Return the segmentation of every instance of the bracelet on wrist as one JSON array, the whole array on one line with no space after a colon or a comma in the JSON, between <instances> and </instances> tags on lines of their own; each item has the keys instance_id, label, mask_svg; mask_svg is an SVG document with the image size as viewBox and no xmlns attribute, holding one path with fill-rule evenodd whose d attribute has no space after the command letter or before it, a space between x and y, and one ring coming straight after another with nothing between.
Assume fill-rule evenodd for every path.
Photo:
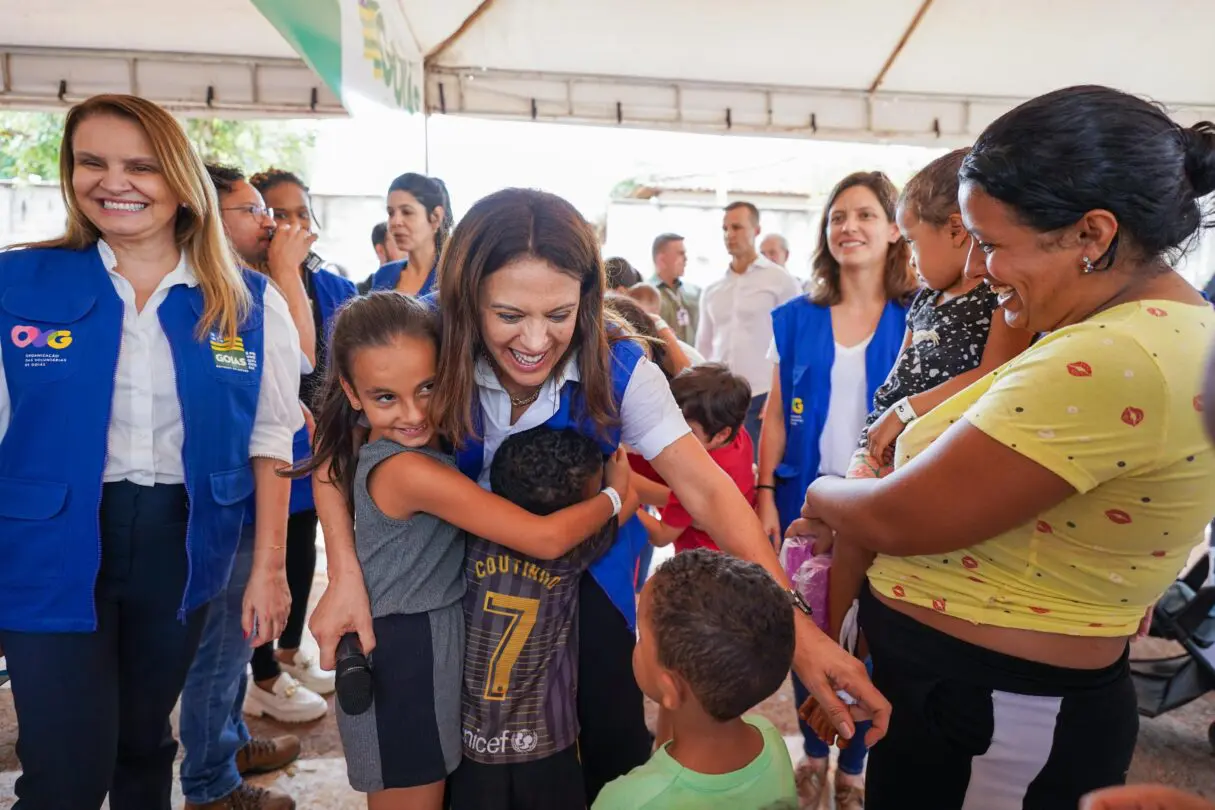
<instances>
[{"instance_id":1,"label":"bracelet on wrist","mask_svg":"<svg viewBox=\"0 0 1215 810\"><path fill-rule=\"evenodd\" d=\"M771 491L775 493L776 489L776 485L766 484L758 484L756 487L757 490L767 490Z\"/></svg>"},{"instance_id":2,"label":"bracelet on wrist","mask_svg":"<svg viewBox=\"0 0 1215 810\"><path fill-rule=\"evenodd\" d=\"M612 504L613 508L612 514L614 517L619 515L622 509L622 499L618 492L612 487L605 487L601 492L608 497Z\"/></svg>"}]
</instances>

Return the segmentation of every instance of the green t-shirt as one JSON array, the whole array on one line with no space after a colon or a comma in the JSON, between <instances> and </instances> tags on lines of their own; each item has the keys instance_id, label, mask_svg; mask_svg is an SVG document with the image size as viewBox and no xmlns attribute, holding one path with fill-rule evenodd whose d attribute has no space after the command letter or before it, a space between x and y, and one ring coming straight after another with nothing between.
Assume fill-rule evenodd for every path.
<instances>
[{"instance_id":1,"label":"green t-shirt","mask_svg":"<svg viewBox=\"0 0 1215 810\"><path fill-rule=\"evenodd\" d=\"M604 788L593 805L593 810L708 810L797 810L798 804L792 765L785 742L771 722L761 716L748 716L743 719L762 733L765 747L754 760L740 770L720 775L706 775L687 770L668 754L666 746L656 752L649 761L610 783Z\"/></svg>"}]
</instances>

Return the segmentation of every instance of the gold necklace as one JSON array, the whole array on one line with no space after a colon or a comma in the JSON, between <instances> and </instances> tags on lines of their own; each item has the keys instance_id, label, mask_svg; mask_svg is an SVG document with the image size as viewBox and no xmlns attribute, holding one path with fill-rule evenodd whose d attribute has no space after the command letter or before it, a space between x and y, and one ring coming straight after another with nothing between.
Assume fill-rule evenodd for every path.
<instances>
[{"instance_id":1,"label":"gold necklace","mask_svg":"<svg viewBox=\"0 0 1215 810\"><path fill-rule=\"evenodd\" d=\"M539 396L542 387L538 387L531 393L521 397L516 397L515 395L508 393L512 406L517 407L524 407L528 406L537 400Z\"/></svg>"}]
</instances>

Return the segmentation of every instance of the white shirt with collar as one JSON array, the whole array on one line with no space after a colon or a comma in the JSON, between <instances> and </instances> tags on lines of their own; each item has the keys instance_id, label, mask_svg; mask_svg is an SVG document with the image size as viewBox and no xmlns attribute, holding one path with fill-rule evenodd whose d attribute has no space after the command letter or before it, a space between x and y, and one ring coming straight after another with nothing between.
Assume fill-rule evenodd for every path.
<instances>
[{"instance_id":1,"label":"white shirt with collar","mask_svg":"<svg viewBox=\"0 0 1215 810\"><path fill-rule=\"evenodd\" d=\"M690 430L671 392L668 381L659 368L643 356L638 363L623 395L619 417L621 422L621 441L650 461ZM543 425L556 413L560 404L560 391L567 382L580 382L577 350L574 350L561 369L545 380L538 397L514 424L510 424L511 408L510 396L484 356L477 360L475 376L483 419L484 459L478 482L485 489L490 489L490 471L494 455L508 436Z\"/></svg>"},{"instance_id":2,"label":"white shirt with collar","mask_svg":"<svg viewBox=\"0 0 1215 810\"><path fill-rule=\"evenodd\" d=\"M175 285L197 286L198 280L183 253L175 269L166 275L140 312L136 307L134 286L116 271L117 259L105 241L98 241L98 252L124 307L122 333L107 442L108 452L103 479L106 483L127 480L141 486L184 483L183 446L184 432L170 345L158 318L158 309ZM270 284L264 294L264 362L249 457L267 457L291 463L293 435L305 424L298 399L300 364L299 338L283 296ZM3 367L0 363L0 439L7 430L11 416L11 400Z\"/></svg>"},{"instance_id":3,"label":"white shirt with collar","mask_svg":"<svg viewBox=\"0 0 1215 810\"><path fill-rule=\"evenodd\" d=\"M767 352L773 337L771 311L802 294L802 287L798 280L784 268L759 255L741 275L729 269L725 277L709 285L702 294L700 306L700 319L696 342L696 349L710 361L723 363L733 372L748 380L754 397L768 393L771 387L772 365L767 359Z\"/></svg>"}]
</instances>

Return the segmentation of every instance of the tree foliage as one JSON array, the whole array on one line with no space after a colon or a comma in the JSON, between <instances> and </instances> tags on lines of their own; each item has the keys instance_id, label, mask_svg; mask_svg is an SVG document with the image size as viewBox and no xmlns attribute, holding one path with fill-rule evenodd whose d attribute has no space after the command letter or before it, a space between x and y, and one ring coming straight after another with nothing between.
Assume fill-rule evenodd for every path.
<instances>
[{"instance_id":1,"label":"tree foliage","mask_svg":"<svg viewBox=\"0 0 1215 810\"><path fill-rule=\"evenodd\" d=\"M59 147L62 136L64 116L60 114L0 111L0 178L16 178L27 179L33 176L46 180L57 180L59 176Z\"/></svg>"},{"instance_id":2,"label":"tree foliage","mask_svg":"<svg viewBox=\"0 0 1215 810\"><path fill-rule=\"evenodd\" d=\"M315 131L302 122L205 119L189 119L183 122L187 134L205 161L236 166L251 173L273 166L306 175L315 142ZM59 151L65 117L58 113L13 112L0 110L0 179L28 179L35 177L48 181L59 180Z\"/></svg>"}]
</instances>

